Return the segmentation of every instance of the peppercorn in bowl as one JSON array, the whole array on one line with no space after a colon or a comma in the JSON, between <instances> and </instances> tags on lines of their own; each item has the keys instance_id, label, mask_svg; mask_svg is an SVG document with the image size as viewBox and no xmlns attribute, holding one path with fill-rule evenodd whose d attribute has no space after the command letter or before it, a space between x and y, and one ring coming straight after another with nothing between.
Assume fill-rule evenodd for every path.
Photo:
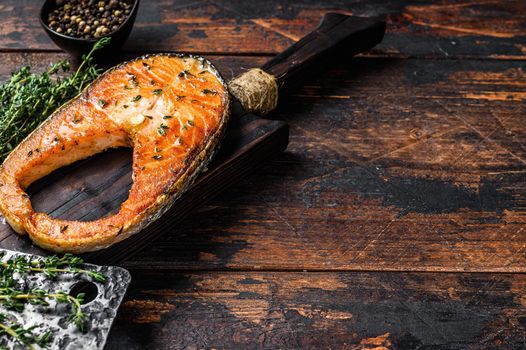
<instances>
[{"instance_id":1,"label":"peppercorn in bowl","mask_svg":"<svg viewBox=\"0 0 526 350\"><path fill-rule=\"evenodd\" d=\"M45 0L40 13L40 21L43 28L56 45L78 58L82 55L90 51L96 41L103 37L110 37L111 41L104 51L113 51L121 47L127 39L133 26L139 5L139 0Z\"/></svg>"}]
</instances>

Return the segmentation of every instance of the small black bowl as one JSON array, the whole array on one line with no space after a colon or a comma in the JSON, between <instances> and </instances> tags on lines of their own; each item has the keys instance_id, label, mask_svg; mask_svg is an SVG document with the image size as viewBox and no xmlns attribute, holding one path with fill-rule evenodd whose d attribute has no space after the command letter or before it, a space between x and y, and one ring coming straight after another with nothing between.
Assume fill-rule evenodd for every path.
<instances>
[{"instance_id":1,"label":"small black bowl","mask_svg":"<svg viewBox=\"0 0 526 350\"><path fill-rule=\"evenodd\" d=\"M91 50L93 46L100 38L86 39L73 37L53 31L47 24L48 14L56 8L56 0L46 0L41 9L39 18L41 24L45 31L55 44L78 60L80 59L82 55L87 53ZM116 31L112 32L105 36L111 38L110 44L97 52L97 56L102 57L106 54L117 51L126 41L131 31L135 21L138 10L140 0L135 0L132 9L124 22Z\"/></svg>"}]
</instances>

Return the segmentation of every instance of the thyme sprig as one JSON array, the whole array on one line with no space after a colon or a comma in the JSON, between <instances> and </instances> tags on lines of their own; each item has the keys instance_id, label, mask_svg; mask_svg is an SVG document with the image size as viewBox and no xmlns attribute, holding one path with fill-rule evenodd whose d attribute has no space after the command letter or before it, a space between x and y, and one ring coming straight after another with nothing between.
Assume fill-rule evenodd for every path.
<instances>
[{"instance_id":1,"label":"thyme sprig","mask_svg":"<svg viewBox=\"0 0 526 350\"><path fill-rule=\"evenodd\" d=\"M40 335L36 335L33 331L37 326L32 326L27 328L15 323L8 323L7 320L8 316L4 314L0 314L0 336L5 334L15 339L19 342L25 345L28 349L32 350L36 349L33 345L37 345L41 348L46 348L49 346L52 339L52 332L48 330ZM0 347L0 350L9 349L6 347Z\"/></svg>"},{"instance_id":2,"label":"thyme sprig","mask_svg":"<svg viewBox=\"0 0 526 350\"><path fill-rule=\"evenodd\" d=\"M41 289L31 289L27 291L18 290L11 288L0 288L0 301L5 307L19 312L23 311L26 303L43 306L49 306L47 299L53 299L60 303L66 303L71 305L72 309L71 313L68 319L70 322L75 324L80 331L84 331L85 327L84 323L87 315L82 311L81 304L83 303L85 295L84 293L80 293L76 296L72 296L62 291L51 293Z\"/></svg>"},{"instance_id":3,"label":"thyme sprig","mask_svg":"<svg viewBox=\"0 0 526 350\"><path fill-rule=\"evenodd\" d=\"M101 70L93 64L93 53L109 43L109 38L103 38L96 43L88 54L83 56L82 62L74 74L68 77L60 77L61 74L69 71L70 63L65 59L54 64L46 71L38 75L31 72L30 67L26 66L13 73L8 81L0 85L0 161L4 159L23 139L39 125L58 107L75 96L100 74Z\"/></svg>"},{"instance_id":4,"label":"thyme sprig","mask_svg":"<svg viewBox=\"0 0 526 350\"><path fill-rule=\"evenodd\" d=\"M71 254L66 254L61 257L55 256L50 256L40 260L33 260L28 257L21 256L5 261L0 262L0 269L3 269L2 273L21 272L19 273L34 272L41 272L50 277L54 277L58 274L62 273L85 274L92 278L98 282L103 282L107 279L104 275L97 271L88 270L81 268L84 261L80 258Z\"/></svg>"}]
</instances>

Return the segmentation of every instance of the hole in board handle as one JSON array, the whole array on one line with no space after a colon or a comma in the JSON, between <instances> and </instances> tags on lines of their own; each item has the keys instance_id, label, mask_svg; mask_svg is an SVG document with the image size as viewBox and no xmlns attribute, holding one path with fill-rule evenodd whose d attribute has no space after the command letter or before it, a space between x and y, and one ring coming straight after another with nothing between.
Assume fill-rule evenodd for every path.
<instances>
[{"instance_id":1,"label":"hole in board handle","mask_svg":"<svg viewBox=\"0 0 526 350\"><path fill-rule=\"evenodd\" d=\"M98 295L98 287L93 282L87 281L81 281L74 284L71 289L69 293L70 296L77 297L80 293L84 293L84 296L82 304L86 304L94 300Z\"/></svg>"}]
</instances>

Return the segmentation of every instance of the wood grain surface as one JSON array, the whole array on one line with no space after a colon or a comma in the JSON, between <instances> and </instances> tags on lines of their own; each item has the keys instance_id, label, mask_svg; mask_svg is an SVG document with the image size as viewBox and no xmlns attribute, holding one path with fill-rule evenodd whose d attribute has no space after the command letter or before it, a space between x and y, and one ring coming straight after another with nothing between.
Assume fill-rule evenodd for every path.
<instances>
[{"instance_id":1,"label":"wood grain surface","mask_svg":"<svg viewBox=\"0 0 526 350\"><path fill-rule=\"evenodd\" d=\"M524 69L526 50L526 6L524 1L262 1L143 1L123 59L147 51L190 51L208 54L228 79L247 68L258 66L314 28L326 10L369 16L377 15L388 21L388 32L382 44L369 53L334 67L320 79L311 80L287 99L269 119L286 121L291 128L288 151L263 164L259 171L236 184L152 245L122 264L132 270L134 281L112 333L107 349L261 348L270 349L331 348L376 349L522 349L526 347L526 80ZM8 0L0 3L0 76L4 78L22 63L30 63L38 70L65 55L58 52L35 21L21 20L37 16L38 2ZM96 201L85 204L88 211L115 208L115 198L100 190ZM45 208L46 194L33 201ZM56 183L67 185L67 177Z\"/></svg>"},{"instance_id":2,"label":"wood grain surface","mask_svg":"<svg viewBox=\"0 0 526 350\"><path fill-rule=\"evenodd\" d=\"M386 19L390 24L386 37L382 44L373 50L373 54L388 55L398 57L464 57L500 59L524 59L526 52L525 34L526 4L523 0L478 0L440 1L358 0L349 1L335 0L318 1L308 0L293 1L191 0L142 0L134 30L124 49L130 51L185 51L212 54L227 54L274 55L284 50L315 27L324 13L334 11L352 15ZM32 0L5 0L0 3L0 49L5 51L20 50L57 50L41 28L36 16L40 8L40 2Z\"/></svg>"},{"instance_id":3,"label":"wood grain surface","mask_svg":"<svg viewBox=\"0 0 526 350\"><path fill-rule=\"evenodd\" d=\"M206 348L212 344L217 348L230 348L233 344L242 349L268 348L273 349L400 349L445 348L449 349L522 348L525 344L524 279L519 275L391 273L295 272L289 273L251 272L185 274L160 272L137 272L135 281L110 336L109 348L122 349L166 348Z\"/></svg>"}]
</instances>

